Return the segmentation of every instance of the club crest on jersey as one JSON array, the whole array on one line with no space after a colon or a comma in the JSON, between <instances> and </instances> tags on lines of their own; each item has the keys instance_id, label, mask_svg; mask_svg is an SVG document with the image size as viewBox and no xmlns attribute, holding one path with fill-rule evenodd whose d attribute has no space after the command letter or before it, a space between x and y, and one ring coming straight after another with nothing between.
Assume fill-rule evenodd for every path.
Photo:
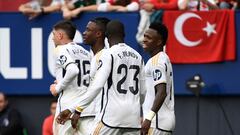
<instances>
[{"instance_id":1,"label":"club crest on jersey","mask_svg":"<svg viewBox=\"0 0 240 135\"><path fill-rule=\"evenodd\" d=\"M154 81L156 81L160 79L162 75L161 71L158 69L157 69L153 71L153 77Z\"/></svg>"},{"instance_id":2,"label":"club crest on jersey","mask_svg":"<svg viewBox=\"0 0 240 135\"><path fill-rule=\"evenodd\" d=\"M67 57L63 55L61 55L59 61L62 66L67 60Z\"/></svg>"}]
</instances>

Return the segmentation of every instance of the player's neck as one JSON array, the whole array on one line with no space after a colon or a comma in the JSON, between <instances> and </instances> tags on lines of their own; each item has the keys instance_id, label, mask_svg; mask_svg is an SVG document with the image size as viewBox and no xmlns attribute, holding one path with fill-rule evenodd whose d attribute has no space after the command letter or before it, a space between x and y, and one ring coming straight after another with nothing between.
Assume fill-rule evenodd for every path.
<instances>
[{"instance_id":1,"label":"player's neck","mask_svg":"<svg viewBox=\"0 0 240 135\"><path fill-rule=\"evenodd\" d=\"M111 40L109 40L109 44L111 48L112 46L120 43L124 43L124 40L121 38L115 38Z\"/></svg>"},{"instance_id":2,"label":"player's neck","mask_svg":"<svg viewBox=\"0 0 240 135\"><path fill-rule=\"evenodd\" d=\"M155 56L157 54L162 51L163 51L163 48L156 48L158 49L154 49L154 50L150 52L151 57Z\"/></svg>"},{"instance_id":3,"label":"player's neck","mask_svg":"<svg viewBox=\"0 0 240 135\"><path fill-rule=\"evenodd\" d=\"M61 41L61 45L65 45L69 43L73 42L73 40L67 39Z\"/></svg>"},{"instance_id":4,"label":"player's neck","mask_svg":"<svg viewBox=\"0 0 240 135\"><path fill-rule=\"evenodd\" d=\"M104 46L104 41L100 41L102 42L96 42L91 48L95 56L95 54L96 54L103 49L105 45Z\"/></svg>"}]
</instances>

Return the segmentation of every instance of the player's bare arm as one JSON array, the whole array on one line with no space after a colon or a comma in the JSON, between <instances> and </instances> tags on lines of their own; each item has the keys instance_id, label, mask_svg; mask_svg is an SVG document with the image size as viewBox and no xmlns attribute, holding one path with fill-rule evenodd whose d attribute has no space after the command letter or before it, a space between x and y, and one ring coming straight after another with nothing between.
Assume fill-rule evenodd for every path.
<instances>
[{"instance_id":1,"label":"player's bare arm","mask_svg":"<svg viewBox=\"0 0 240 135\"><path fill-rule=\"evenodd\" d=\"M155 86L155 90L157 91L151 110L145 119L142 124L142 128L141 131L143 135L147 135L148 133L148 131L151 125L151 121L155 115L161 107L167 95L166 90L166 84L164 83L160 83Z\"/></svg>"}]
</instances>

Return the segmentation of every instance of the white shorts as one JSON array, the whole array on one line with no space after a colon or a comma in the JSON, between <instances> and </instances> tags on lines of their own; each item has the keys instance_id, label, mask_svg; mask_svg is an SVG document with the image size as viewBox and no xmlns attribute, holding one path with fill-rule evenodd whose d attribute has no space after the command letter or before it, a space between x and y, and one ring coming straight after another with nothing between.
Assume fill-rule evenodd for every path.
<instances>
[{"instance_id":1,"label":"white shorts","mask_svg":"<svg viewBox=\"0 0 240 135\"><path fill-rule=\"evenodd\" d=\"M55 120L54 118L53 129L53 134L56 135L89 135L90 133L91 126L89 125L93 125L93 123L94 117L83 117L85 118L80 118L78 125L78 126L77 130L73 129L71 125L71 121L70 120L66 121L64 125L58 124Z\"/></svg>"},{"instance_id":2,"label":"white shorts","mask_svg":"<svg viewBox=\"0 0 240 135\"><path fill-rule=\"evenodd\" d=\"M84 118L80 118L79 126L79 130L81 131L79 135L90 135L92 129L92 125L94 125L94 118L96 117L82 117Z\"/></svg>"},{"instance_id":3,"label":"white shorts","mask_svg":"<svg viewBox=\"0 0 240 135\"><path fill-rule=\"evenodd\" d=\"M157 128L150 128L148 132L148 135L172 135L172 132L165 131L156 129Z\"/></svg>"},{"instance_id":4,"label":"white shorts","mask_svg":"<svg viewBox=\"0 0 240 135\"><path fill-rule=\"evenodd\" d=\"M140 129L133 129L117 128L111 128L107 126L105 126L102 122L98 122L96 126L95 124L95 128L92 132L91 135L140 135Z\"/></svg>"}]
</instances>

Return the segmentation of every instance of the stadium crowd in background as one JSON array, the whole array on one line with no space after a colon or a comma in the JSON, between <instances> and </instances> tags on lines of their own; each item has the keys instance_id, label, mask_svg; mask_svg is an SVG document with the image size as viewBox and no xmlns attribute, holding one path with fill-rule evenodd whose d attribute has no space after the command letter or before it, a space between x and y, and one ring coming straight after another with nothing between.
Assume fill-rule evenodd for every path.
<instances>
[{"instance_id":1,"label":"stadium crowd in background","mask_svg":"<svg viewBox=\"0 0 240 135\"><path fill-rule=\"evenodd\" d=\"M210 10L219 9L219 7L217 5L215 0L178 0L178 6L180 10L186 10L201 11L206 11Z\"/></svg>"},{"instance_id":2,"label":"stadium crowd in background","mask_svg":"<svg viewBox=\"0 0 240 135\"><path fill-rule=\"evenodd\" d=\"M63 18L68 19L72 19L70 18L75 17L80 13L79 10L80 9L84 7L92 6L93 5L99 4L103 1L101 0L65 0L65 2L62 6Z\"/></svg>"},{"instance_id":3,"label":"stadium crowd in background","mask_svg":"<svg viewBox=\"0 0 240 135\"><path fill-rule=\"evenodd\" d=\"M63 18L68 19L75 18L83 12L90 11L106 12L110 11L125 12L140 11L141 18L138 30L146 30L150 23L149 20L150 16L154 16L153 13L159 10L195 10L205 11L219 9L239 9L239 4L240 0L161 0L163 1L155 0L32 0L28 2L19 6L19 11L28 16L30 20L40 15L47 13L58 12L62 12ZM139 31L137 35L137 39L138 41L143 39L143 32Z\"/></svg>"},{"instance_id":4,"label":"stadium crowd in background","mask_svg":"<svg viewBox=\"0 0 240 135\"><path fill-rule=\"evenodd\" d=\"M108 12L113 11L123 12L138 11L139 7L139 5L138 0L108 0L104 1L101 1L91 5L82 6L75 9L71 11L66 14L65 14L62 16L66 19L70 19L76 17L81 13L83 12L90 11Z\"/></svg>"},{"instance_id":5,"label":"stadium crowd in background","mask_svg":"<svg viewBox=\"0 0 240 135\"><path fill-rule=\"evenodd\" d=\"M150 24L150 23L154 21L159 21L160 23L162 15L164 10L178 10L178 0L168 0L164 1L152 0L142 0L140 6L141 4L140 13L140 19L138 27L138 31L136 35L136 39L141 45L141 43L143 39L143 35L146 30Z\"/></svg>"}]
</instances>

